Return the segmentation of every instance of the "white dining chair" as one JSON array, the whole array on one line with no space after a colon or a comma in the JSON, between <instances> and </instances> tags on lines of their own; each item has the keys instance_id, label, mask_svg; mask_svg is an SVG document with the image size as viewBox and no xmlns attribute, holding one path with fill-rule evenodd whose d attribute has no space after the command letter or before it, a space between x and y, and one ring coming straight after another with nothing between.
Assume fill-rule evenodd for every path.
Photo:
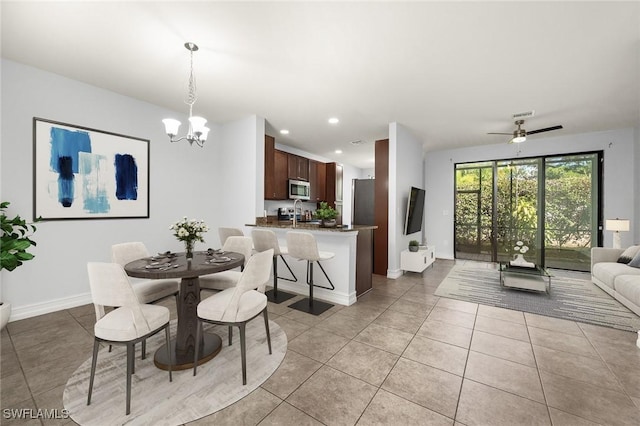
<instances>
[{"instance_id":1,"label":"white dining chair","mask_svg":"<svg viewBox=\"0 0 640 426\"><path fill-rule=\"evenodd\" d=\"M198 324L196 328L196 343L200 340L203 322L229 326L229 345L232 345L232 326L238 326L240 333L241 357L243 385L246 385L246 324L261 314L263 314L269 353L272 354L267 308L267 298L264 291L271 272L271 266L273 255L273 249L256 254L249 259L240 279L235 287L224 290L209 297L199 303L197 307ZM196 376L199 345L196 345L193 375Z\"/></svg>"},{"instance_id":2,"label":"white dining chair","mask_svg":"<svg viewBox=\"0 0 640 426\"><path fill-rule=\"evenodd\" d=\"M218 233L220 241L221 246L225 246L224 245L228 237L235 236L244 236L244 235L243 231L237 228L221 227L218 228Z\"/></svg>"},{"instance_id":3,"label":"white dining chair","mask_svg":"<svg viewBox=\"0 0 640 426\"><path fill-rule=\"evenodd\" d=\"M135 292L141 303L153 303L170 296L176 296L176 303L179 303L177 296L179 292L180 279L155 279L129 278L132 284ZM123 267L128 263L138 259L151 257L144 243L140 242L127 242L125 243L115 244L111 246L111 250L112 262L116 263Z\"/></svg>"},{"instance_id":4,"label":"white dining chair","mask_svg":"<svg viewBox=\"0 0 640 426\"><path fill-rule=\"evenodd\" d=\"M244 257L244 262L240 271L234 270L230 270L201 276L199 279L200 289L215 290L224 290L235 286L241 277L242 270L247 263L252 254L252 238L241 236L231 236L226 239L222 252L232 252L241 253Z\"/></svg>"},{"instance_id":5,"label":"white dining chair","mask_svg":"<svg viewBox=\"0 0 640 426\"><path fill-rule=\"evenodd\" d=\"M164 329L169 362L169 380L172 381L169 321L170 313L168 308L161 306L140 303L136 294L123 268L115 263L104 263L90 262L87 266L92 299L96 309L111 306L116 308L99 319L94 325L94 342L87 405L91 404L92 393L99 347L101 342L111 345L117 344L126 345L127 353L126 372L126 415L130 414L131 388L131 377L134 372L134 352L135 344L142 341Z\"/></svg>"},{"instance_id":6,"label":"white dining chair","mask_svg":"<svg viewBox=\"0 0 640 426\"><path fill-rule=\"evenodd\" d=\"M140 303L147 304L156 302L170 296L174 296L176 301L176 308L179 309L179 297L180 279L156 279L130 278L131 283ZM116 263L123 267L128 263L138 259L151 257L143 242L126 242L112 245L111 250L112 262ZM142 359L146 359L146 341L142 340ZM96 319L98 320L105 315L104 310L100 311L96 310Z\"/></svg>"}]
</instances>

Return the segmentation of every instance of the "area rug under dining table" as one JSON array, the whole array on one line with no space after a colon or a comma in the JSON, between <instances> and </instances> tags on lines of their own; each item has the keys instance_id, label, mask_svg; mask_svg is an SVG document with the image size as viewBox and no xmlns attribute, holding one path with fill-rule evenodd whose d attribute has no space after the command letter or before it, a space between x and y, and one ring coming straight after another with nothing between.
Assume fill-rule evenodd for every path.
<instances>
[{"instance_id":1,"label":"area rug under dining table","mask_svg":"<svg viewBox=\"0 0 640 426\"><path fill-rule=\"evenodd\" d=\"M180 425L214 413L246 396L267 380L279 366L284 358L287 348L287 337L283 330L273 321L269 321L273 353L269 355L263 319L259 318L248 323L246 331L247 355L247 384L242 386L239 332L235 327L233 346L228 346L227 326L204 325L205 331L215 332L222 338L223 346L220 354L210 361L199 366L195 378L192 369L173 372L173 382L169 382L168 372L157 368L153 362L153 354L164 342L164 333L159 333L147 340L147 359L141 360L140 355L140 345L136 346L135 373L132 377L131 414L125 416L126 368L126 347L116 345L110 353L105 345L99 352L91 404L87 407L87 397L91 359L87 359L73 374L66 384L63 396L64 408L68 410L72 419L80 425ZM171 322L171 333L175 336L176 320Z\"/></svg>"},{"instance_id":2,"label":"area rug under dining table","mask_svg":"<svg viewBox=\"0 0 640 426\"><path fill-rule=\"evenodd\" d=\"M551 294L525 291L507 288L500 285L499 271L493 267L484 267L473 265L455 265L436 290L435 295L465 301L559 318L574 321L589 323L634 332L640 330L640 318L589 280L567 276L560 274L551 278Z\"/></svg>"}]
</instances>

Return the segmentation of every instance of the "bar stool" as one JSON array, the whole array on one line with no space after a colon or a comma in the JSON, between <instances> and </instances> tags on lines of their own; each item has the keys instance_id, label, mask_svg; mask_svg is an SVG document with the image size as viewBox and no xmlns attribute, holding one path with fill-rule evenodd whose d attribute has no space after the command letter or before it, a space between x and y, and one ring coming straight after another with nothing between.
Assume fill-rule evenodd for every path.
<instances>
[{"instance_id":1,"label":"bar stool","mask_svg":"<svg viewBox=\"0 0 640 426\"><path fill-rule=\"evenodd\" d=\"M333 258L335 254L330 252L318 251L317 243L314 236L310 233L305 232L289 231L286 236L289 255L300 260L307 260L307 283L309 286L309 297L289 305L290 308L298 310L315 315L319 315L332 307L334 305L324 302L313 300L313 287L319 287L331 290L335 288L319 262ZM325 276L329 282L331 287L318 286L314 283L313 272L314 263L318 263Z\"/></svg>"},{"instance_id":2,"label":"bar stool","mask_svg":"<svg viewBox=\"0 0 640 426\"><path fill-rule=\"evenodd\" d=\"M273 289L265 292L269 301L278 304L283 302L295 296L295 294L279 291L277 287L278 278L288 281L297 282L297 278L283 256L289 253L287 247L280 247L276 234L270 230L256 229L252 231L253 246L257 252L262 252L270 249L274 249L273 262ZM280 257L289 271L293 279L289 278L279 277L277 271L278 257Z\"/></svg>"}]
</instances>

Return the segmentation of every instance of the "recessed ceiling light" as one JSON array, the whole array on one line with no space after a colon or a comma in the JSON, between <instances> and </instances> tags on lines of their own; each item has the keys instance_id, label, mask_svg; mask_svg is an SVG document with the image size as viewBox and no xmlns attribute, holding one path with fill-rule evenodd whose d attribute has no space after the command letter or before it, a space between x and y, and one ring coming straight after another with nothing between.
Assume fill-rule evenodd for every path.
<instances>
[{"instance_id":1,"label":"recessed ceiling light","mask_svg":"<svg viewBox=\"0 0 640 426\"><path fill-rule=\"evenodd\" d=\"M339 123L339 119L335 117L333 117L328 119L329 124L335 124Z\"/></svg>"},{"instance_id":2,"label":"recessed ceiling light","mask_svg":"<svg viewBox=\"0 0 640 426\"><path fill-rule=\"evenodd\" d=\"M285 135L289 134L289 130L285 129L280 130L280 133L284 135Z\"/></svg>"},{"instance_id":3,"label":"recessed ceiling light","mask_svg":"<svg viewBox=\"0 0 640 426\"><path fill-rule=\"evenodd\" d=\"M339 149L338 149L334 151L336 154L342 154L343 151Z\"/></svg>"}]
</instances>

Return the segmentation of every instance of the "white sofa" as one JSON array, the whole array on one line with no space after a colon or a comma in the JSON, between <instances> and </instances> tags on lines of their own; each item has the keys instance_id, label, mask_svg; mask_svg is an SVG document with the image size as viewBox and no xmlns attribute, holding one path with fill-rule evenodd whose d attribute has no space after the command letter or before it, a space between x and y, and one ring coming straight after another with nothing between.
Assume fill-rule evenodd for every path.
<instances>
[{"instance_id":1,"label":"white sofa","mask_svg":"<svg viewBox=\"0 0 640 426\"><path fill-rule=\"evenodd\" d=\"M592 282L598 286L613 297L638 315L640 315L640 268L632 267L622 263L617 263L617 260L624 251L623 249L618 249L597 247L591 249L591 270Z\"/></svg>"}]
</instances>

